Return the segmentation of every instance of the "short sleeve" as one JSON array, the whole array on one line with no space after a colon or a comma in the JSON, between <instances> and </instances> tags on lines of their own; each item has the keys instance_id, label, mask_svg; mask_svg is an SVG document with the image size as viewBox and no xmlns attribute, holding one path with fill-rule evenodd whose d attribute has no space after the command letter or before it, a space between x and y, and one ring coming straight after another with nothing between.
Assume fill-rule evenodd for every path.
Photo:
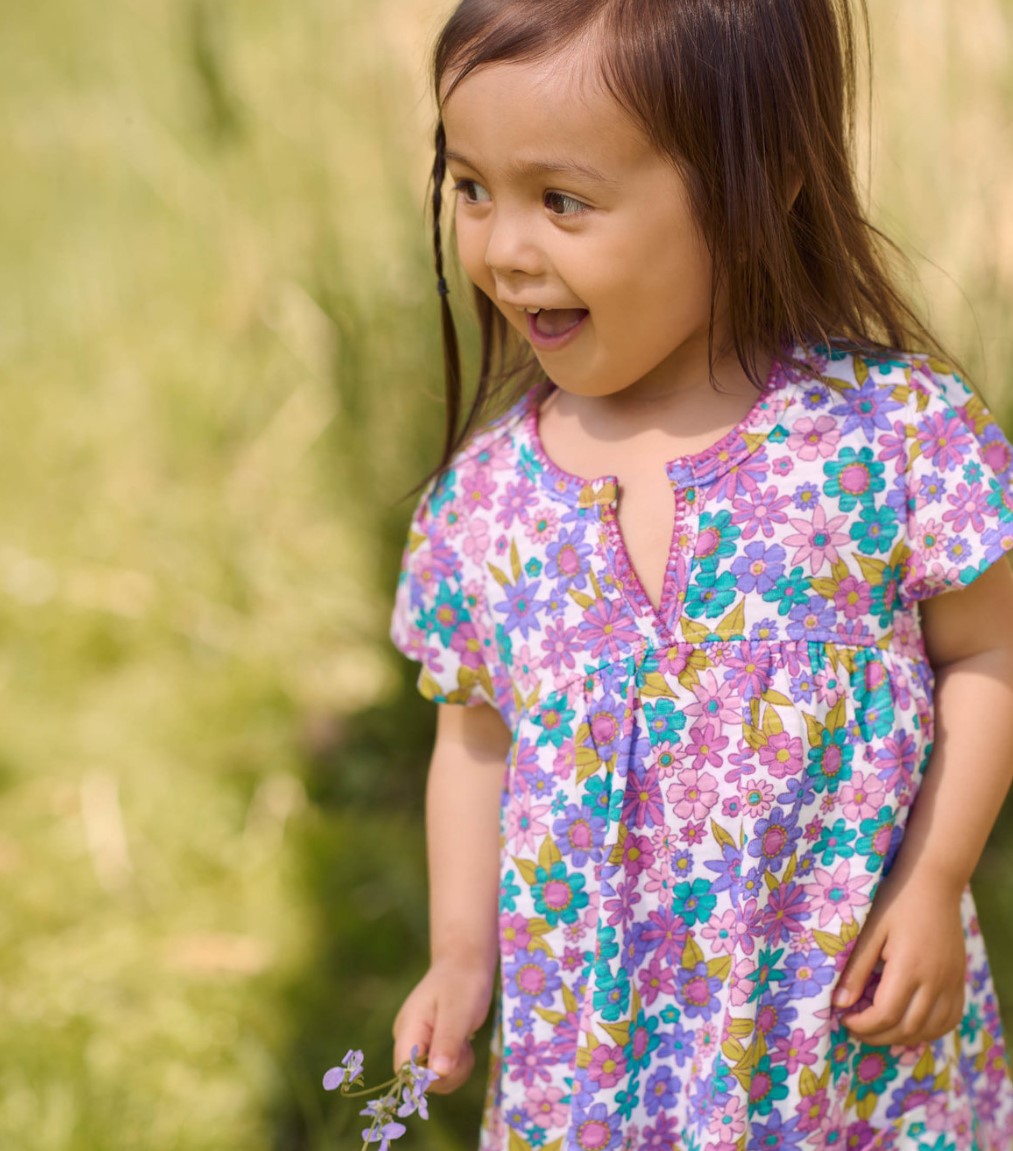
<instances>
[{"instance_id":1,"label":"short sleeve","mask_svg":"<svg viewBox=\"0 0 1013 1151\"><path fill-rule=\"evenodd\" d=\"M911 403L906 430L909 556L902 586L903 595L914 602L970 583L1013 548L1013 448L980 398L957 375L920 369L913 374Z\"/></svg>"},{"instance_id":2,"label":"short sleeve","mask_svg":"<svg viewBox=\"0 0 1013 1151\"><path fill-rule=\"evenodd\" d=\"M473 621L463 585L462 558L456 546L462 535L449 535L445 527L451 518L439 514L453 498L445 475L442 483L427 488L413 514L403 554L389 636L399 651L422 665L417 685L421 694L434 702L472 706L495 703L490 675L483 657L485 645Z\"/></svg>"}]
</instances>

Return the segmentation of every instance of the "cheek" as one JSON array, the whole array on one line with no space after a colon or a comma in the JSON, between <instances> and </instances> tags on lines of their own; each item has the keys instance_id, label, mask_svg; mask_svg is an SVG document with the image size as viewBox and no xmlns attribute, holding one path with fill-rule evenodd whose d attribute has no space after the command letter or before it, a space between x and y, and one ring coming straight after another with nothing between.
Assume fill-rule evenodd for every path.
<instances>
[{"instance_id":1,"label":"cheek","mask_svg":"<svg viewBox=\"0 0 1013 1151\"><path fill-rule=\"evenodd\" d=\"M455 238L458 257L465 273L471 281L491 295L493 280L485 261L486 239L480 222L472 219L468 219L459 213L455 221ZM445 261L447 255L445 243Z\"/></svg>"}]
</instances>

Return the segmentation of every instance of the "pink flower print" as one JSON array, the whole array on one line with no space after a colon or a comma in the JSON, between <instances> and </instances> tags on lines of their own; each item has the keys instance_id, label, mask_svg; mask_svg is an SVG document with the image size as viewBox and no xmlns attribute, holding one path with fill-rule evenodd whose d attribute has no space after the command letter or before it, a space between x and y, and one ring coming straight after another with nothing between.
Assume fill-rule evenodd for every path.
<instances>
[{"instance_id":1,"label":"pink flower print","mask_svg":"<svg viewBox=\"0 0 1013 1151\"><path fill-rule=\"evenodd\" d=\"M838 915L843 921L854 921L856 908L870 904L870 898L864 891L872 881L873 876L866 874L851 874L849 860L842 860L833 873L821 867L814 868L812 884L807 887L812 900L812 911L819 911L819 925L822 929Z\"/></svg>"},{"instance_id":2,"label":"pink flower print","mask_svg":"<svg viewBox=\"0 0 1013 1151\"><path fill-rule=\"evenodd\" d=\"M811 1066L817 1062L819 1043L818 1037L808 1036L803 1029L794 1029L790 1036L782 1036L775 1040L772 1058L774 1062L784 1062L790 1075L794 1076L803 1066Z\"/></svg>"},{"instance_id":3,"label":"pink flower print","mask_svg":"<svg viewBox=\"0 0 1013 1151\"><path fill-rule=\"evenodd\" d=\"M713 671L707 670L701 676L700 681L692 687L694 701L685 705L684 713L688 718L699 717L715 721L721 724L739 725L742 721L740 700L731 683L719 684Z\"/></svg>"},{"instance_id":4,"label":"pink flower print","mask_svg":"<svg viewBox=\"0 0 1013 1151\"><path fill-rule=\"evenodd\" d=\"M659 995L674 996L676 987L675 971L672 964L664 962L657 958L653 958L647 966L641 968L639 974L641 998L646 1006L652 1005Z\"/></svg>"},{"instance_id":5,"label":"pink flower print","mask_svg":"<svg viewBox=\"0 0 1013 1151\"><path fill-rule=\"evenodd\" d=\"M467 533L462 545L462 549L467 557L477 563L482 563L489 549L490 543L490 534L487 522L480 518L471 517L468 522Z\"/></svg>"},{"instance_id":6,"label":"pink flower print","mask_svg":"<svg viewBox=\"0 0 1013 1151\"><path fill-rule=\"evenodd\" d=\"M787 517L783 509L789 506L791 502L790 497L777 494L780 490L772 484L763 492L757 489L743 498L739 498L734 501L732 523L742 525L742 538L747 541L759 532L768 539L774 535L775 525L787 523Z\"/></svg>"},{"instance_id":7,"label":"pink flower print","mask_svg":"<svg viewBox=\"0 0 1013 1151\"><path fill-rule=\"evenodd\" d=\"M588 1077L601 1088L607 1088L615 1086L624 1076L626 1069L626 1061L622 1047L601 1044L594 1049L588 1071Z\"/></svg>"},{"instance_id":8,"label":"pink flower print","mask_svg":"<svg viewBox=\"0 0 1013 1151\"><path fill-rule=\"evenodd\" d=\"M686 645L670 647L658 653L658 664L659 672L664 676L678 677L688 665L691 649Z\"/></svg>"},{"instance_id":9,"label":"pink flower print","mask_svg":"<svg viewBox=\"0 0 1013 1151\"><path fill-rule=\"evenodd\" d=\"M538 683L538 677L535 670L540 664L531 651L529 645L525 644L514 653L513 662L513 675L522 690L526 692L531 692Z\"/></svg>"},{"instance_id":10,"label":"pink flower print","mask_svg":"<svg viewBox=\"0 0 1013 1151\"><path fill-rule=\"evenodd\" d=\"M729 746L729 739L721 734L722 729L718 724L707 721L695 723L690 733L690 741L687 746L687 753L693 756L692 767L698 771L706 767L720 768L723 764L722 752Z\"/></svg>"},{"instance_id":11,"label":"pink flower print","mask_svg":"<svg viewBox=\"0 0 1013 1151\"><path fill-rule=\"evenodd\" d=\"M915 541L922 558L926 560L939 559L944 554L947 537L947 530L941 521L934 519L928 519L918 526Z\"/></svg>"},{"instance_id":12,"label":"pink flower print","mask_svg":"<svg viewBox=\"0 0 1013 1151\"><path fill-rule=\"evenodd\" d=\"M527 1092L526 1104L529 1117L535 1125L544 1128L559 1127L565 1124L569 1115L569 1108L561 1103L564 1093L563 1089L551 1086L547 1087L536 1085Z\"/></svg>"},{"instance_id":13,"label":"pink flower print","mask_svg":"<svg viewBox=\"0 0 1013 1151\"><path fill-rule=\"evenodd\" d=\"M784 543L797 549L791 560L793 566L809 562L811 574L815 574L825 563L836 563L840 557L837 548L850 543L849 533L838 531L849 520L846 513L827 520L825 508L821 505L817 505L811 520L793 517L790 521L797 532L784 538Z\"/></svg>"},{"instance_id":14,"label":"pink flower print","mask_svg":"<svg viewBox=\"0 0 1013 1151\"><path fill-rule=\"evenodd\" d=\"M803 417L796 422L792 433L787 440L787 448L800 459L809 462L821 458L826 459L833 455L840 436L838 421L829 415L820 415L815 418Z\"/></svg>"},{"instance_id":15,"label":"pink flower print","mask_svg":"<svg viewBox=\"0 0 1013 1151\"><path fill-rule=\"evenodd\" d=\"M641 779L630 779L624 797L622 817L627 826L644 827L656 827L664 822L664 810L659 783L656 774L648 768Z\"/></svg>"},{"instance_id":16,"label":"pink flower print","mask_svg":"<svg viewBox=\"0 0 1013 1151\"><path fill-rule=\"evenodd\" d=\"M716 778L709 773L699 771L695 768L687 767L678 773L677 781L672 783L667 792L668 802L673 805L676 815L681 819L704 819L717 801Z\"/></svg>"},{"instance_id":17,"label":"pink flower print","mask_svg":"<svg viewBox=\"0 0 1013 1151\"><path fill-rule=\"evenodd\" d=\"M635 906L642 901L642 896L639 891L636 876L629 876L626 881L616 886L616 897L604 900L604 909L608 914L607 922L609 926L615 926L622 925L623 930L628 929L633 920Z\"/></svg>"},{"instance_id":18,"label":"pink flower print","mask_svg":"<svg viewBox=\"0 0 1013 1151\"><path fill-rule=\"evenodd\" d=\"M922 450L922 455L941 471L952 470L960 464L967 448L973 443L967 428L957 415L936 412L924 420L916 435Z\"/></svg>"},{"instance_id":19,"label":"pink flower print","mask_svg":"<svg viewBox=\"0 0 1013 1151\"><path fill-rule=\"evenodd\" d=\"M957 485L956 492L948 495L947 500L951 507L943 516L944 521L951 524L955 531L964 531L969 524L975 533L983 533L985 525L983 514L987 506L987 496L979 482L971 486L962 482Z\"/></svg>"},{"instance_id":20,"label":"pink flower print","mask_svg":"<svg viewBox=\"0 0 1013 1151\"><path fill-rule=\"evenodd\" d=\"M459 657L462 666L477 669L483 664L483 644L473 624L466 621L460 621L451 635L450 647Z\"/></svg>"},{"instance_id":21,"label":"pink flower print","mask_svg":"<svg viewBox=\"0 0 1013 1151\"><path fill-rule=\"evenodd\" d=\"M658 961L674 965L680 960L686 937L687 929L683 918L675 915L668 907L663 907L658 910L650 912L641 936L644 943L656 948L655 956Z\"/></svg>"},{"instance_id":22,"label":"pink flower print","mask_svg":"<svg viewBox=\"0 0 1013 1151\"><path fill-rule=\"evenodd\" d=\"M617 659L623 654L624 649L637 640L638 634L621 601L595 600L585 611L579 632L582 643L589 646L591 658L598 659L604 653L606 658Z\"/></svg>"},{"instance_id":23,"label":"pink flower print","mask_svg":"<svg viewBox=\"0 0 1013 1151\"><path fill-rule=\"evenodd\" d=\"M720 1139L722 1144L726 1144L731 1147L737 1146L738 1137L745 1131L746 1113L745 1103L733 1095L719 1110L713 1112L708 1127L708 1132Z\"/></svg>"},{"instance_id":24,"label":"pink flower print","mask_svg":"<svg viewBox=\"0 0 1013 1151\"><path fill-rule=\"evenodd\" d=\"M501 524L507 531L511 528L515 519L520 519L522 523L526 523L528 516L528 509L537 503L536 489L531 481L522 476L515 482L507 481L498 502L501 509L495 517L497 523Z\"/></svg>"},{"instance_id":25,"label":"pink flower print","mask_svg":"<svg viewBox=\"0 0 1013 1151\"><path fill-rule=\"evenodd\" d=\"M742 938L748 935L748 926L744 919L740 917L734 909L728 909L718 918L710 917L701 929L701 934L711 945L716 954L734 954Z\"/></svg>"},{"instance_id":26,"label":"pink flower print","mask_svg":"<svg viewBox=\"0 0 1013 1151\"><path fill-rule=\"evenodd\" d=\"M555 1060L548 1044L539 1043L530 1032L522 1040L513 1042L510 1055L505 1057L512 1081L522 1081L527 1089L534 1087L537 1078L548 1083L551 1079L547 1064Z\"/></svg>"},{"instance_id":27,"label":"pink flower print","mask_svg":"<svg viewBox=\"0 0 1013 1151\"><path fill-rule=\"evenodd\" d=\"M766 744L759 749L758 755L761 763L770 775L777 779L782 779L799 773L803 765L803 749L802 740L785 732L781 732L768 737Z\"/></svg>"},{"instance_id":28,"label":"pink flower print","mask_svg":"<svg viewBox=\"0 0 1013 1151\"><path fill-rule=\"evenodd\" d=\"M886 800L885 790L880 780L872 773L865 775L855 770L851 780L841 786L838 795L838 801L841 805L845 818L853 822L876 816Z\"/></svg>"},{"instance_id":29,"label":"pink flower print","mask_svg":"<svg viewBox=\"0 0 1013 1151\"><path fill-rule=\"evenodd\" d=\"M460 480L461 486L461 498L468 509L473 510L480 508L491 511L493 507L492 496L496 489L496 483L489 470L483 467L462 471Z\"/></svg>"},{"instance_id":30,"label":"pink flower print","mask_svg":"<svg viewBox=\"0 0 1013 1151\"><path fill-rule=\"evenodd\" d=\"M544 544L554 538L559 524L559 517L555 510L543 506L539 510L537 515L530 516L525 526L525 531L528 538L537 545Z\"/></svg>"},{"instance_id":31,"label":"pink flower print","mask_svg":"<svg viewBox=\"0 0 1013 1151\"><path fill-rule=\"evenodd\" d=\"M885 788L893 791L912 776L919 756L918 744L911 734L907 732L885 738L881 750L877 753L878 775Z\"/></svg>"},{"instance_id":32,"label":"pink flower print","mask_svg":"<svg viewBox=\"0 0 1013 1151\"><path fill-rule=\"evenodd\" d=\"M659 779L666 779L674 775L677 760L675 745L668 741L664 741L656 746L653 750L653 767Z\"/></svg>"},{"instance_id":33,"label":"pink flower print","mask_svg":"<svg viewBox=\"0 0 1013 1151\"><path fill-rule=\"evenodd\" d=\"M680 840L685 843L692 846L702 844L707 837L704 820L694 822L686 822L683 826L680 833Z\"/></svg>"},{"instance_id":34,"label":"pink flower print","mask_svg":"<svg viewBox=\"0 0 1013 1151\"><path fill-rule=\"evenodd\" d=\"M773 786L766 780L761 779L754 781L743 781L740 785L740 796L745 813L751 817L758 818L766 814L772 808L774 793Z\"/></svg>"},{"instance_id":35,"label":"pink flower print","mask_svg":"<svg viewBox=\"0 0 1013 1151\"><path fill-rule=\"evenodd\" d=\"M575 653L580 651L581 646L577 628L568 628L562 619L547 621L541 647L547 654L543 657L542 666L550 669L554 675L560 675L564 666L571 671L575 668Z\"/></svg>"},{"instance_id":36,"label":"pink flower print","mask_svg":"<svg viewBox=\"0 0 1013 1151\"><path fill-rule=\"evenodd\" d=\"M785 457L779 457L772 462L772 469L775 474L782 477L790 474L794 467L794 462L791 457L783 456Z\"/></svg>"},{"instance_id":37,"label":"pink flower print","mask_svg":"<svg viewBox=\"0 0 1013 1151\"><path fill-rule=\"evenodd\" d=\"M460 534L465 526L465 520L461 513L460 505L455 501L450 501L442 507L436 518L436 533L439 537L451 539Z\"/></svg>"},{"instance_id":38,"label":"pink flower print","mask_svg":"<svg viewBox=\"0 0 1013 1151\"><path fill-rule=\"evenodd\" d=\"M820 1088L813 1094L802 1098L796 1106L796 1113L799 1117L798 1130L805 1133L817 1131L821 1127L829 1106L826 1088Z\"/></svg>"},{"instance_id":39,"label":"pink flower print","mask_svg":"<svg viewBox=\"0 0 1013 1151\"><path fill-rule=\"evenodd\" d=\"M476 616L486 609L486 599L485 590L480 581L473 580L465 583L462 589L465 601L471 613Z\"/></svg>"},{"instance_id":40,"label":"pink flower print","mask_svg":"<svg viewBox=\"0 0 1013 1151\"><path fill-rule=\"evenodd\" d=\"M675 878L671 865L671 858L666 855L655 861L655 865L648 870L645 885L645 890L652 893L660 891L672 891Z\"/></svg>"},{"instance_id":41,"label":"pink flower print","mask_svg":"<svg viewBox=\"0 0 1013 1151\"><path fill-rule=\"evenodd\" d=\"M531 941L528 919L520 914L509 914L501 917L499 930L501 951L506 956L512 956L516 950L526 951Z\"/></svg>"},{"instance_id":42,"label":"pink flower print","mask_svg":"<svg viewBox=\"0 0 1013 1151\"><path fill-rule=\"evenodd\" d=\"M585 961L585 957L583 951L574 947L565 947L561 961L561 967L568 972L576 972L583 968Z\"/></svg>"},{"instance_id":43,"label":"pink flower print","mask_svg":"<svg viewBox=\"0 0 1013 1151\"><path fill-rule=\"evenodd\" d=\"M647 836L637 835L631 832L626 834L625 838L622 843L622 864L628 875L634 876L649 869L654 864L654 853L651 841Z\"/></svg>"},{"instance_id":44,"label":"pink flower print","mask_svg":"<svg viewBox=\"0 0 1013 1151\"><path fill-rule=\"evenodd\" d=\"M841 581L834 595L834 606L849 619L863 618L868 612L871 604L871 590L868 584L854 576L849 575Z\"/></svg>"},{"instance_id":45,"label":"pink flower print","mask_svg":"<svg viewBox=\"0 0 1013 1151\"><path fill-rule=\"evenodd\" d=\"M730 998L733 1006L741 1006L748 1002L755 988L755 983L750 977L756 970L756 963L751 957L744 957L734 966L730 975Z\"/></svg>"},{"instance_id":46,"label":"pink flower print","mask_svg":"<svg viewBox=\"0 0 1013 1151\"><path fill-rule=\"evenodd\" d=\"M533 802L535 797L528 793L513 797L514 801L506 807L506 834L516 850L525 849L534 852L538 850L535 837L544 838L548 833L548 826L541 822L541 817L550 811L552 804L538 804Z\"/></svg>"}]
</instances>

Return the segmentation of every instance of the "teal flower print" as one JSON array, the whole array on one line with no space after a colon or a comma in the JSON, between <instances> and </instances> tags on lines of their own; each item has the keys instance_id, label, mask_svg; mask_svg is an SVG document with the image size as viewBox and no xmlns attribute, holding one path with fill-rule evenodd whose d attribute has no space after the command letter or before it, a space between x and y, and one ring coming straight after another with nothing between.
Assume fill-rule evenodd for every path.
<instances>
[{"instance_id":1,"label":"teal flower print","mask_svg":"<svg viewBox=\"0 0 1013 1151\"><path fill-rule=\"evenodd\" d=\"M438 635L443 644L449 647L455 632L467 617L463 596L460 591L452 592L448 583L444 580L440 585L432 610L428 612L423 612L421 618L422 626Z\"/></svg>"},{"instance_id":2,"label":"teal flower print","mask_svg":"<svg viewBox=\"0 0 1013 1151\"><path fill-rule=\"evenodd\" d=\"M439 514L443 507L454 499L456 494L456 483L457 477L456 470L452 469L443 474L436 484L430 498L430 505L431 511L434 516Z\"/></svg>"},{"instance_id":3,"label":"teal flower print","mask_svg":"<svg viewBox=\"0 0 1013 1151\"><path fill-rule=\"evenodd\" d=\"M674 700L662 699L655 702L645 701L643 705L644 720L647 726L652 747L665 742L675 743L680 739L679 734L686 726L686 717L681 710L677 710Z\"/></svg>"},{"instance_id":4,"label":"teal flower print","mask_svg":"<svg viewBox=\"0 0 1013 1151\"><path fill-rule=\"evenodd\" d=\"M702 572L712 572L716 570L719 560L734 555L736 550L735 544L741 534L741 529L732 524L732 512L722 511L716 514L704 513L700 518L695 553L695 566Z\"/></svg>"},{"instance_id":5,"label":"teal flower print","mask_svg":"<svg viewBox=\"0 0 1013 1151\"><path fill-rule=\"evenodd\" d=\"M499 907L500 913L517 911L517 904L516 899L521 893L521 887L516 883L515 874L512 870L508 870L501 881L499 897Z\"/></svg>"},{"instance_id":6,"label":"teal flower print","mask_svg":"<svg viewBox=\"0 0 1013 1151\"><path fill-rule=\"evenodd\" d=\"M572 924L576 922L579 911L588 905L589 898L584 889L586 881L584 875L577 873L568 873L564 862L557 862L548 870L540 866L536 868L535 875L536 882L532 885L532 895L537 913L544 917L551 927L561 923Z\"/></svg>"},{"instance_id":7,"label":"teal flower print","mask_svg":"<svg viewBox=\"0 0 1013 1151\"><path fill-rule=\"evenodd\" d=\"M837 859L849 859L855 855L854 841L857 837L857 831L849 827L844 818L839 818L832 827L824 826L820 832L819 837L813 846L813 853L825 867L830 867Z\"/></svg>"},{"instance_id":8,"label":"teal flower print","mask_svg":"<svg viewBox=\"0 0 1013 1151\"><path fill-rule=\"evenodd\" d=\"M840 784L851 779L852 775L851 761L854 755L854 749L848 741L846 729L835 730L823 729L820 742L809 749L807 773L817 793L835 792Z\"/></svg>"},{"instance_id":9,"label":"teal flower print","mask_svg":"<svg viewBox=\"0 0 1013 1151\"><path fill-rule=\"evenodd\" d=\"M712 884L705 879L698 879L691 882L683 882L676 884L672 905L672 913L681 917L690 928L699 922L706 922L716 907L717 897L710 893Z\"/></svg>"},{"instance_id":10,"label":"teal flower print","mask_svg":"<svg viewBox=\"0 0 1013 1151\"><path fill-rule=\"evenodd\" d=\"M897 513L888 506L864 506L859 520L852 524L850 532L851 538L857 543L859 551L867 555L889 552L898 531Z\"/></svg>"},{"instance_id":11,"label":"teal flower print","mask_svg":"<svg viewBox=\"0 0 1013 1151\"><path fill-rule=\"evenodd\" d=\"M758 955L756 968L747 978L755 984L747 1002L754 1002L764 995L776 990L776 984L783 981L786 977L786 972L778 967L779 962L784 954L784 948L773 951L769 948L763 948Z\"/></svg>"},{"instance_id":12,"label":"teal flower print","mask_svg":"<svg viewBox=\"0 0 1013 1151\"><path fill-rule=\"evenodd\" d=\"M657 1033L660 1023L659 1017L648 1017L641 1009L631 1027L630 1038L624 1049L624 1057L631 1072L635 1069L647 1070L651 1063L651 1055L660 1046L661 1040Z\"/></svg>"},{"instance_id":13,"label":"teal flower print","mask_svg":"<svg viewBox=\"0 0 1013 1151\"><path fill-rule=\"evenodd\" d=\"M770 1115L775 1103L788 1097L787 1081L788 1077L787 1067L782 1064L773 1065L769 1054L766 1054L756 1062L751 1076L749 1090L749 1112L763 1116Z\"/></svg>"},{"instance_id":14,"label":"teal flower print","mask_svg":"<svg viewBox=\"0 0 1013 1151\"><path fill-rule=\"evenodd\" d=\"M852 511L856 506L870 502L872 497L885 489L884 464L876 461L873 448L863 447L856 452L854 448L844 447L836 459L828 460L824 467L824 474L829 478L824 487L825 494L838 501L841 511Z\"/></svg>"},{"instance_id":15,"label":"teal flower print","mask_svg":"<svg viewBox=\"0 0 1013 1151\"><path fill-rule=\"evenodd\" d=\"M810 582L802 566L797 566L789 573L784 575L767 591L763 593L763 601L777 605L779 615L783 616L788 615L796 604L806 602L811 590Z\"/></svg>"},{"instance_id":16,"label":"teal flower print","mask_svg":"<svg viewBox=\"0 0 1013 1151\"><path fill-rule=\"evenodd\" d=\"M553 692L541 707L532 717L534 723L542 729L537 741L538 747L549 744L560 749L565 741L573 738L573 721L575 717L575 711L568 707L565 695L561 692Z\"/></svg>"},{"instance_id":17,"label":"teal flower print","mask_svg":"<svg viewBox=\"0 0 1013 1151\"><path fill-rule=\"evenodd\" d=\"M861 821L859 828L861 836L856 845L857 854L866 858L866 870L874 874L881 871L883 862L890 848L895 820L894 811L888 806L883 806L875 817L870 817Z\"/></svg>"},{"instance_id":18,"label":"teal flower print","mask_svg":"<svg viewBox=\"0 0 1013 1151\"><path fill-rule=\"evenodd\" d=\"M897 1061L890 1056L890 1049L886 1047L874 1047L862 1044L856 1054L853 1066L853 1089L859 1102L869 1095L881 1096L891 1081L896 1078L898 1071Z\"/></svg>"},{"instance_id":19,"label":"teal flower print","mask_svg":"<svg viewBox=\"0 0 1013 1151\"><path fill-rule=\"evenodd\" d=\"M613 972L605 963L596 965L595 972L597 986L593 996L593 1006L607 1022L617 1022L628 1011L630 1000L630 988L629 975L621 965Z\"/></svg>"},{"instance_id":20,"label":"teal flower print","mask_svg":"<svg viewBox=\"0 0 1013 1151\"><path fill-rule=\"evenodd\" d=\"M703 572L688 590L685 602L685 612L690 618L697 619L701 617L712 619L723 615L734 601L738 592L736 576L729 570L714 578Z\"/></svg>"}]
</instances>

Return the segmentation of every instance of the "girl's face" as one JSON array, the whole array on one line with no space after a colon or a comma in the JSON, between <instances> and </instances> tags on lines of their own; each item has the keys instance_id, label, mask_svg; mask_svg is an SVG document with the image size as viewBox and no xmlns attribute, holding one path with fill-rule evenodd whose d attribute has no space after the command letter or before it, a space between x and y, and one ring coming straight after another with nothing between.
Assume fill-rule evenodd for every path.
<instances>
[{"instance_id":1,"label":"girl's face","mask_svg":"<svg viewBox=\"0 0 1013 1151\"><path fill-rule=\"evenodd\" d=\"M659 397L691 380L707 380L707 346L713 260L694 220L684 180L601 84L589 57L568 55L539 62L512 62L485 66L468 75L444 102L448 167L457 191L456 230L460 258L469 278L493 301L513 328L530 343L547 375L564 391L586 396L608 396L631 388L645 399ZM724 335L717 325L716 347Z\"/></svg>"}]
</instances>

